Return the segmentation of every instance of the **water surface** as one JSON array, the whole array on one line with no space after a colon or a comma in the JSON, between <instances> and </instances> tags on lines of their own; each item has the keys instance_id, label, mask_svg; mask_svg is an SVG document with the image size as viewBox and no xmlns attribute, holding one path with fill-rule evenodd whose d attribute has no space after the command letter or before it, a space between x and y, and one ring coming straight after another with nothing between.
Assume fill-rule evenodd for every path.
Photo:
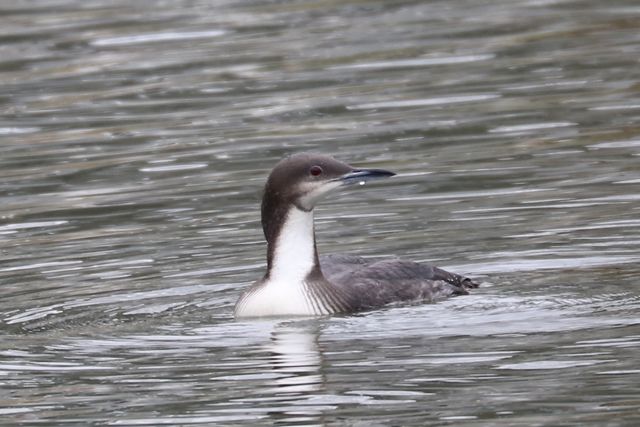
<instances>
[{"instance_id":1,"label":"water surface","mask_svg":"<svg viewBox=\"0 0 640 427\"><path fill-rule=\"evenodd\" d=\"M640 366L637 355L640 344L640 118L638 5L633 1L352 1L237 2L225 1L61 1L9 2L0 6L0 294L0 414L7 424L70 425L499 425L636 426L640 420ZM473 295L430 305L398 306L352 316L235 322L231 310L240 292L265 271L258 207L265 176L279 157L302 150L322 151L357 165L392 169L398 177L338 194L316 210L319 250L373 256L392 254L439 265L484 281Z\"/></svg>"}]
</instances>

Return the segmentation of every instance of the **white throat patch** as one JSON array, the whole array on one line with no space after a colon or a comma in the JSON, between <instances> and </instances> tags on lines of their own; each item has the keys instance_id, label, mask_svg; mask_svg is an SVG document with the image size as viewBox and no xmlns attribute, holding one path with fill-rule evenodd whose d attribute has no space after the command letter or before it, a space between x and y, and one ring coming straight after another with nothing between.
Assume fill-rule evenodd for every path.
<instances>
[{"instance_id":1,"label":"white throat patch","mask_svg":"<svg viewBox=\"0 0 640 427\"><path fill-rule=\"evenodd\" d=\"M275 243L275 251L273 255L272 266L270 274L270 278L275 281L298 282L302 282L313 268L315 260L313 211L306 212L294 207L292 207L287 214L285 222Z\"/></svg>"},{"instance_id":2,"label":"white throat patch","mask_svg":"<svg viewBox=\"0 0 640 427\"><path fill-rule=\"evenodd\" d=\"M236 306L235 315L239 317L252 317L286 315L314 315L329 314L327 308L315 301L305 282L306 277L313 269L315 260L313 211L306 212L292 206L287 214L285 222L276 241L269 278L259 286L246 292Z\"/></svg>"},{"instance_id":3,"label":"white throat patch","mask_svg":"<svg viewBox=\"0 0 640 427\"><path fill-rule=\"evenodd\" d=\"M308 210L312 210L318 202L327 196L331 192L342 186L341 181L331 181L322 183L316 182L304 183L299 186L304 195L299 200L300 205Z\"/></svg>"}]
</instances>

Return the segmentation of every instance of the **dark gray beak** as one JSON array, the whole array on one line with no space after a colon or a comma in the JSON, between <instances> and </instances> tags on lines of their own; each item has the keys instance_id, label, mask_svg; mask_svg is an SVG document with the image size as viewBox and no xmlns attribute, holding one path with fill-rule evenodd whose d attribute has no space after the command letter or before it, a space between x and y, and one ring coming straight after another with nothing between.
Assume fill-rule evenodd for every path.
<instances>
[{"instance_id":1,"label":"dark gray beak","mask_svg":"<svg viewBox=\"0 0 640 427\"><path fill-rule=\"evenodd\" d=\"M396 175L394 172L389 171L381 169L355 169L348 173L336 179L336 180L341 181L344 185L348 185L358 183L364 184L364 182L371 180L390 177Z\"/></svg>"}]
</instances>

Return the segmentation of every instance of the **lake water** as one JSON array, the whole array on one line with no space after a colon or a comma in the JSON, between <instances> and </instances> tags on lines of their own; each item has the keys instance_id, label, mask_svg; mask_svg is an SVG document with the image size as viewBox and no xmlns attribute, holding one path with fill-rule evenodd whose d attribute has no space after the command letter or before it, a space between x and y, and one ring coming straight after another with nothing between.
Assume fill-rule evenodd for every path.
<instances>
[{"instance_id":1,"label":"lake water","mask_svg":"<svg viewBox=\"0 0 640 427\"><path fill-rule=\"evenodd\" d=\"M636 0L611 2L549 0L349 1L41 1L2 2L0 15L0 423L25 425L540 426L635 426L640 424L640 6ZM398 177L340 193L316 209L319 251L378 256L390 254L432 263L481 280L484 285L471 295L435 304L392 307L351 316L235 322L231 311L240 292L263 274L265 253L258 208L266 174L282 155L307 150L329 153L358 166L392 169Z\"/></svg>"}]
</instances>

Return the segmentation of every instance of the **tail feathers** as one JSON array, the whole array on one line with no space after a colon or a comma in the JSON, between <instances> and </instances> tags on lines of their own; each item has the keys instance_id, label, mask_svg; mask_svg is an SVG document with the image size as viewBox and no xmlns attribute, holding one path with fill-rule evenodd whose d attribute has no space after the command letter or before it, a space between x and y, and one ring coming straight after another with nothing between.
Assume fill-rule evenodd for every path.
<instances>
[{"instance_id":1,"label":"tail feathers","mask_svg":"<svg viewBox=\"0 0 640 427\"><path fill-rule=\"evenodd\" d=\"M474 289L479 287L481 285L480 284L475 282L471 279L467 277L465 277L461 282L461 286L466 289Z\"/></svg>"}]
</instances>

